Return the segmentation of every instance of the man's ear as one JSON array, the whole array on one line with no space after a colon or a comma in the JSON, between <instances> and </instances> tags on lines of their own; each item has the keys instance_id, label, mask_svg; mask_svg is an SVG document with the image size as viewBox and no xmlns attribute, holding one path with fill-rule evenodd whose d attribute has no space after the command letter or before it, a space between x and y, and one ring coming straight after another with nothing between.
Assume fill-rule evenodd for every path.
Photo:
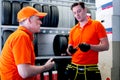
<instances>
[{"instance_id":1,"label":"man's ear","mask_svg":"<svg viewBox=\"0 0 120 80\"><path fill-rule=\"evenodd\" d=\"M29 18L31 17L27 18L27 20L30 24L31 22L31 18Z\"/></svg>"},{"instance_id":2,"label":"man's ear","mask_svg":"<svg viewBox=\"0 0 120 80\"><path fill-rule=\"evenodd\" d=\"M84 10L87 14L88 10L87 7L86 9L85 7Z\"/></svg>"}]
</instances>

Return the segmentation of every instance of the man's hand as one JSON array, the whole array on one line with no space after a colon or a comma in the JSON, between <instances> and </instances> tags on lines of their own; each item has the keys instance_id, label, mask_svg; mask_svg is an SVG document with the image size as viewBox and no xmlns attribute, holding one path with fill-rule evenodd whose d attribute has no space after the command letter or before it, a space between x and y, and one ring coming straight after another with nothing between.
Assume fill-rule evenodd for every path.
<instances>
[{"instance_id":1,"label":"man's hand","mask_svg":"<svg viewBox=\"0 0 120 80\"><path fill-rule=\"evenodd\" d=\"M81 43L77 46L79 47L81 51L86 52L90 50L91 46L89 44L83 43Z\"/></svg>"},{"instance_id":2,"label":"man's hand","mask_svg":"<svg viewBox=\"0 0 120 80\"><path fill-rule=\"evenodd\" d=\"M72 54L73 54L78 50L75 48L73 48L73 46L69 46L68 49L68 51Z\"/></svg>"},{"instance_id":3,"label":"man's hand","mask_svg":"<svg viewBox=\"0 0 120 80\"><path fill-rule=\"evenodd\" d=\"M48 70L52 68L53 66L54 68L55 63L53 59L54 58L51 58L44 64L45 70Z\"/></svg>"}]
</instances>

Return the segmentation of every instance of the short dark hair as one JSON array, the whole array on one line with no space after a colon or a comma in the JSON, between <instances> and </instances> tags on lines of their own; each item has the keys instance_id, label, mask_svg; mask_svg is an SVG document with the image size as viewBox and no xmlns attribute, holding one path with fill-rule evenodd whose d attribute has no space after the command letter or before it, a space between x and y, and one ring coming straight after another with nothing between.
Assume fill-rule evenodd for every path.
<instances>
[{"instance_id":1,"label":"short dark hair","mask_svg":"<svg viewBox=\"0 0 120 80\"><path fill-rule=\"evenodd\" d=\"M80 5L84 10L85 6L85 3L83 2L75 2L77 3L73 3L71 7L71 11L73 8L74 7L78 5Z\"/></svg>"}]
</instances>

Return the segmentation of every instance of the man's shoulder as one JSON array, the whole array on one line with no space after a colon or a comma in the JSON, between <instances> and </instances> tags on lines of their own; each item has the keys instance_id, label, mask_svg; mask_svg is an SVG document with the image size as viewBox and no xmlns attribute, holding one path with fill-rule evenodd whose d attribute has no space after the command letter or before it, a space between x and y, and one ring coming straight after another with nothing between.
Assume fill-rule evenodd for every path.
<instances>
[{"instance_id":1,"label":"man's shoulder","mask_svg":"<svg viewBox=\"0 0 120 80\"><path fill-rule=\"evenodd\" d=\"M94 23L102 24L101 23L101 22L97 20L90 20Z\"/></svg>"}]
</instances>

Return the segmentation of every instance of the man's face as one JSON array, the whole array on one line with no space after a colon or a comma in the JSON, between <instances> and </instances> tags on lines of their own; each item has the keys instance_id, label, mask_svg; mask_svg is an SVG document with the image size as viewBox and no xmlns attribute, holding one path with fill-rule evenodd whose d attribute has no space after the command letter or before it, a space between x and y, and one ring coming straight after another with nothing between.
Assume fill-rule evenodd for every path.
<instances>
[{"instance_id":1,"label":"man's face","mask_svg":"<svg viewBox=\"0 0 120 80\"><path fill-rule=\"evenodd\" d=\"M74 9L72 9L74 17L80 22L83 22L85 20L86 16L86 9L84 9L79 5L76 6L72 8Z\"/></svg>"},{"instance_id":2,"label":"man's face","mask_svg":"<svg viewBox=\"0 0 120 80\"><path fill-rule=\"evenodd\" d=\"M37 16L32 16L30 19L30 30L34 33L40 32L40 27L42 23L39 17Z\"/></svg>"}]
</instances>

